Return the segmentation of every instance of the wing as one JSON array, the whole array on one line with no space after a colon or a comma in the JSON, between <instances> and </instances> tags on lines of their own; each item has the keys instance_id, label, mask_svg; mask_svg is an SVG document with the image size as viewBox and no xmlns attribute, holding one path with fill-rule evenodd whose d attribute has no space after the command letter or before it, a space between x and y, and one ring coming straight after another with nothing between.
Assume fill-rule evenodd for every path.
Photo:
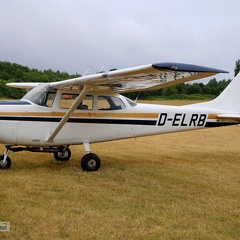
<instances>
[{"instance_id":1,"label":"wing","mask_svg":"<svg viewBox=\"0 0 240 240\"><path fill-rule=\"evenodd\" d=\"M58 82L51 83L51 87L58 89L75 90L79 90L83 89L84 84L92 87L93 91L98 92L119 92L142 91L162 88L190 81L207 77L214 75L218 73L228 73L227 71L195 65L178 63L156 63L137 67L124 69L101 73Z\"/></svg>"},{"instance_id":2,"label":"wing","mask_svg":"<svg viewBox=\"0 0 240 240\"><path fill-rule=\"evenodd\" d=\"M169 62L165 63L158 63L141 66L137 67L129 68L96 74L72 79L50 83L51 87L58 89L69 90L78 92L83 89L86 85L92 88L92 91L99 92L121 92L142 91L163 88L174 85L190 81L207 77L214 75L218 73L228 73L227 71L195 65L178 63L172 63ZM29 90L33 88L40 83L8 83L7 85L11 87L24 88Z\"/></svg>"}]
</instances>

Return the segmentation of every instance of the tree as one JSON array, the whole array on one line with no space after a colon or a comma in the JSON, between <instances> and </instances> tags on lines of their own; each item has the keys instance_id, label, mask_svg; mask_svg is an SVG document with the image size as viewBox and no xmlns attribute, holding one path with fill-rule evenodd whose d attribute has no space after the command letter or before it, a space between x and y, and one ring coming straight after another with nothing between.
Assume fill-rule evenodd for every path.
<instances>
[{"instance_id":1,"label":"tree","mask_svg":"<svg viewBox=\"0 0 240 240\"><path fill-rule=\"evenodd\" d=\"M208 87L204 89L206 93L208 94L212 94L216 96L219 94L218 87L218 81L214 78L212 79L210 79L210 80L207 84L206 86ZM206 92L207 89L208 92Z\"/></svg>"},{"instance_id":2,"label":"tree","mask_svg":"<svg viewBox=\"0 0 240 240\"><path fill-rule=\"evenodd\" d=\"M163 88L162 91L162 95L167 97L171 95L175 95L178 94L178 90L177 90L176 86L169 86L171 87Z\"/></svg>"},{"instance_id":3,"label":"tree","mask_svg":"<svg viewBox=\"0 0 240 240\"><path fill-rule=\"evenodd\" d=\"M25 93L25 91L21 89L16 89L7 87L5 83L14 82L47 82L63 80L79 77L80 76L79 74L71 75L66 72L54 71L50 69L42 71L40 71L37 69L31 69L25 66L20 65L15 63L5 62L0 61L0 97L3 98L21 98Z\"/></svg>"},{"instance_id":4,"label":"tree","mask_svg":"<svg viewBox=\"0 0 240 240\"><path fill-rule=\"evenodd\" d=\"M240 59L238 59L235 63L234 76L235 77L240 71Z\"/></svg>"},{"instance_id":5,"label":"tree","mask_svg":"<svg viewBox=\"0 0 240 240\"><path fill-rule=\"evenodd\" d=\"M186 88L186 93L189 94L201 94L202 92L202 90L199 84L195 83L193 84L189 84L187 90Z\"/></svg>"}]
</instances>

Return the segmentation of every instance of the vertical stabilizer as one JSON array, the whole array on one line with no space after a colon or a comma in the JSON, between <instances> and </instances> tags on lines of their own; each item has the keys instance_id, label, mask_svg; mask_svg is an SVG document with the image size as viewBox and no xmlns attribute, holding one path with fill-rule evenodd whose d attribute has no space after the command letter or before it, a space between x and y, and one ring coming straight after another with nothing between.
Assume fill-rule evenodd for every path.
<instances>
[{"instance_id":1,"label":"vertical stabilizer","mask_svg":"<svg viewBox=\"0 0 240 240\"><path fill-rule=\"evenodd\" d=\"M219 96L215 99L209 102L197 104L195 105L198 107L215 108L220 110L224 110L240 112L240 72L231 82Z\"/></svg>"}]
</instances>

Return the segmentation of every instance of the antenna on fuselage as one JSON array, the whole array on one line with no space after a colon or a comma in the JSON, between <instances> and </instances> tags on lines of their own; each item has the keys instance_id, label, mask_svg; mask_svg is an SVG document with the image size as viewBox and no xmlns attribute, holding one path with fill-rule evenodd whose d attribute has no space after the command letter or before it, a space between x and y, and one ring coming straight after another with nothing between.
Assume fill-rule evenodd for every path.
<instances>
[{"instance_id":1,"label":"antenna on fuselage","mask_svg":"<svg viewBox=\"0 0 240 240\"><path fill-rule=\"evenodd\" d=\"M97 73L101 73L101 72L106 65L107 64L104 64Z\"/></svg>"},{"instance_id":2,"label":"antenna on fuselage","mask_svg":"<svg viewBox=\"0 0 240 240\"><path fill-rule=\"evenodd\" d=\"M86 70L82 76L82 77L86 75L87 73L91 68L90 65L87 70Z\"/></svg>"},{"instance_id":3,"label":"antenna on fuselage","mask_svg":"<svg viewBox=\"0 0 240 240\"><path fill-rule=\"evenodd\" d=\"M141 91L140 91L137 96L135 100L136 103L141 93Z\"/></svg>"}]
</instances>

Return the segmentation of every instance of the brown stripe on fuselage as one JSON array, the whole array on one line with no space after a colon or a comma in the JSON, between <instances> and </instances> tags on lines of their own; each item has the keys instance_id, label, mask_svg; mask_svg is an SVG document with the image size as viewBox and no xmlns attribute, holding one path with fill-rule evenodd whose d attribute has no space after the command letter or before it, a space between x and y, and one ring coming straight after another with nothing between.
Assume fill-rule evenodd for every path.
<instances>
[{"instance_id":1,"label":"brown stripe on fuselage","mask_svg":"<svg viewBox=\"0 0 240 240\"><path fill-rule=\"evenodd\" d=\"M158 113L120 113L102 112L92 112L88 111L90 112L84 112L78 113L74 112L71 116L72 117L93 117L102 118L106 117L117 118L146 118L157 119L158 117ZM42 117L40 116L47 117L62 117L67 113L65 112L0 112L0 116L23 116Z\"/></svg>"}]
</instances>

